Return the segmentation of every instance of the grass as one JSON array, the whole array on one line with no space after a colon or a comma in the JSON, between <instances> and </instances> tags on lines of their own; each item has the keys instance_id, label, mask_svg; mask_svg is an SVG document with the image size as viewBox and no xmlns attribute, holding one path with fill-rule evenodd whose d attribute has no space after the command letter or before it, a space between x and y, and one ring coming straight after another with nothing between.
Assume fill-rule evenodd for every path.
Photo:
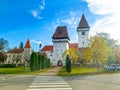
<instances>
[{"instance_id":1,"label":"grass","mask_svg":"<svg viewBox=\"0 0 120 90\"><path fill-rule=\"evenodd\" d=\"M19 67L17 68L0 68L0 74L24 74L37 75L40 73L45 72L53 68L54 67L46 68L43 70L39 70L31 72L28 66L26 73L24 70L24 67Z\"/></svg>"},{"instance_id":2,"label":"grass","mask_svg":"<svg viewBox=\"0 0 120 90\"><path fill-rule=\"evenodd\" d=\"M72 66L72 71L69 73L67 73L65 67L62 67L58 74L60 76L65 76L78 75L90 75L103 74L108 74L119 73L115 71L108 71L110 72L106 71L104 71L101 67L99 72L97 69L98 68L88 67L82 67L76 66Z\"/></svg>"}]
</instances>

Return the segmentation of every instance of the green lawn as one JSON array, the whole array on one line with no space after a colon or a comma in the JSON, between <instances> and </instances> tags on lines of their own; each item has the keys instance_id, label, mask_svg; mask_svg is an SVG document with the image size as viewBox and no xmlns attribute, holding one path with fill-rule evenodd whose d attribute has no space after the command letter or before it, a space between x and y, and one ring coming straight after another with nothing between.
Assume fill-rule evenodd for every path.
<instances>
[{"instance_id":1,"label":"green lawn","mask_svg":"<svg viewBox=\"0 0 120 90\"><path fill-rule=\"evenodd\" d=\"M72 70L71 73L67 73L65 67L62 67L58 74L60 76L65 76L78 75L88 75L101 74L110 74L117 73L119 72L112 71L108 71L110 72L105 71L101 68L99 72L98 73L97 68L87 67L86 67L72 66Z\"/></svg>"},{"instance_id":2,"label":"green lawn","mask_svg":"<svg viewBox=\"0 0 120 90\"><path fill-rule=\"evenodd\" d=\"M26 73L24 70L24 67L19 67L17 68L0 68L0 74L30 74L37 75L42 72L44 72L48 70L54 68L52 67L42 70L39 70L31 72L28 66Z\"/></svg>"}]
</instances>

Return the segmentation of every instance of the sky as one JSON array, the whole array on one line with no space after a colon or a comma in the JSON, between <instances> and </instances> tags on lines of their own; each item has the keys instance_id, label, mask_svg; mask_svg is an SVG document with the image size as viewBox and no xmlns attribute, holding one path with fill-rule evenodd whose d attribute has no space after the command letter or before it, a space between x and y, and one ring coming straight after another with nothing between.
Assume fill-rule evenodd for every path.
<instances>
[{"instance_id":1,"label":"sky","mask_svg":"<svg viewBox=\"0 0 120 90\"><path fill-rule=\"evenodd\" d=\"M120 32L119 28L120 24L120 14L119 10L120 6L118 0L0 0L0 38L2 38L6 39L9 43L9 48L19 47L19 45L21 41L25 44L28 38L29 39L30 39L32 49L35 51L39 51L39 44L41 43L43 48L46 45L52 45L52 37L58 25L59 26L67 26L68 31L70 38L70 43L74 43L78 42L77 29L78 24L80 21L82 14L84 13L90 27L90 34L91 36L97 34L95 33L104 32L109 33L111 37L117 40L120 40L119 32Z\"/></svg>"}]
</instances>

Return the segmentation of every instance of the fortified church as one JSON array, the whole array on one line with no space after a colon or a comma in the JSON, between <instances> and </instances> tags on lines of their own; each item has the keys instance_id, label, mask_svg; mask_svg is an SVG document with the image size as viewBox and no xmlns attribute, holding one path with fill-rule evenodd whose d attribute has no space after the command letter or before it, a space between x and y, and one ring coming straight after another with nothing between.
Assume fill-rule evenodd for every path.
<instances>
[{"instance_id":1,"label":"fortified church","mask_svg":"<svg viewBox=\"0 0 120 90\"><path fill-rule=\"evenodd\" d=\"M77 31L78 35L78 43L70 43L70 40L67 28L66 26L58 26L56 29L56 30L53 35L52 38L53 45L48 45L43 47L41 51L41 52L46 54L48 58L52 59L51 60L51 64L54 66L60 66L64 65L63 66L65 65L65 61L62 57L62 55L65 51L66 50L70 50L68 49L72 48L78 51L79 51L84 48L88 47L89 39L89 30L90 28L84 15L85 14L83 14L80 21L76 31Z\"/></svg>"},{"instance_id":2,"label":"fortified church","mask_svg":"<svg viewBox=\"0 0 120 90\"><path fill-rule=\"evenodd\" d=\"M56 30L53 35L52 38L53 45L48 45L43 47L41 51L41 52L46 54L48 59L49 57L51 61L51 63L54 67L55 66L63 66L65 65L65 61L62 57L62 56L65 51L70 49L71 48L77 50L79 52L84 48L88 47L89 39L89 30L90 28L84 15L85 14L83 14L80 21L76 31L77 31L78 35L78 43L70 43L70 40L67 28L66 26L58 26L56 29ZM27 63L29 60L32 52L30 44L30 43L29 39L24 47L25 48L17 48L10 50L6 53L7 57L7 62L5 62L11 64L9 63L15 64L13 63L24 64L29 64Z\"/></svg>"}]
</instances>

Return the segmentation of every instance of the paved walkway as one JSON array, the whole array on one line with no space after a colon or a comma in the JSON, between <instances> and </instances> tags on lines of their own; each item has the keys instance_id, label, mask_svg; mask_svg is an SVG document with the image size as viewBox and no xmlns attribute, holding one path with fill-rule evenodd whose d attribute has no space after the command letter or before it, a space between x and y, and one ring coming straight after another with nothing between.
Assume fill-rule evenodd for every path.
<instances>
[{"instance_id":1,"label":"paved walkway","mask_svg":"<svg viewBox=\"0 0 120 90\"><path fill-rule=\"evenodd\" d=\"M58 76L57 75L57 74L61 67L57 67L55 68L43 73L40 73L39 76L36 76L32 83L30 85L28 89L26 90L72 90L72 89L68 84L62 77Z\"/></svg>"},{"instance_id":2,"label":"paved walkway","mask_svg":"<svg viewBox=\"0 0 120 90\"><path fill-rule=\"evenodd\" d=\"M54 67L56 68L46 71L48 72L41 73L38 75L43 76L56 76L61 68L62 67Z\"/></svg>"}]
</instances>

